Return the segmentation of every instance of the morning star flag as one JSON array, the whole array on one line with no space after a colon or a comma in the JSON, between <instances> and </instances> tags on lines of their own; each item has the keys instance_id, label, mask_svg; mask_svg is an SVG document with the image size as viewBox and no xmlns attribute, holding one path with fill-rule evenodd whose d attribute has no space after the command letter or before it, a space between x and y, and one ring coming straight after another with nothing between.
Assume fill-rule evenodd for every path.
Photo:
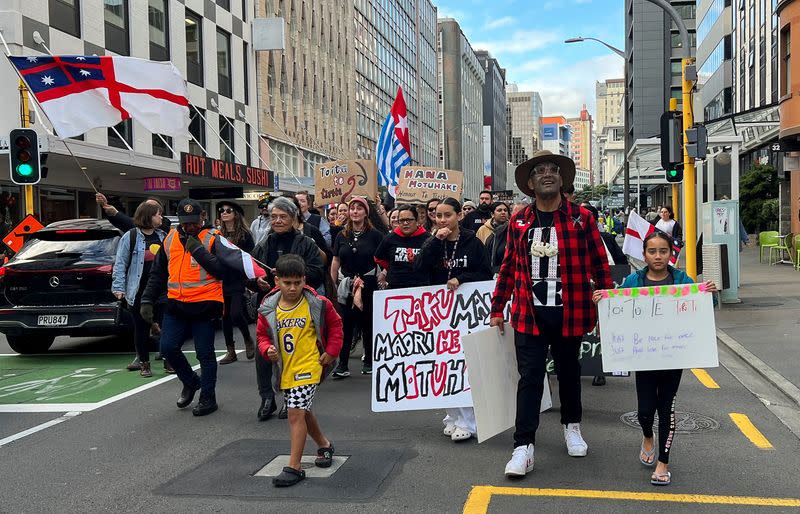
<instances>
[{"instance_id":1,"label":"morning star flag","mask_svg":"<svg viewBox=\"0 0 800 514\"><path fill-rule=\"evenodd\" d=\"M376 159L378 170L378 184L388 187L390 194L394 195L400 168L411 163L409 134L407 120L407 111L401 87L398 89L397 95L390 112L387 116L382 128L377 144Z\"/></svg>"},{"instance_id":2,"label":"morning star flag","mask_svg":"<svg viewBox=\"0 0 800 514\"><path fill-rule=\"evenodd\" d=\"M623 246L623 253L633 258L644 261L643 248L643 242L646 237L657 230L653 225L637 214L635 210L631 210L628 220ZM672 239L670 263L674 266L677 261L683 245L682 243L671 238Z\"/></svg>"},{"instance_id":3,"label":"morning star flag","mask_svg":"<svg viewBox=\"0 0 800 514\"><path fill-rule=\"evenodd\" d=\"M266 276L266 272L250 254L243 251L224 237L219 234L218 241L222 244L215 251L215 256L224 262L228 267L233 269L244 275L249 279L253 279Z\"/></svg>"},{"instance_id":4,"label":"morning star flag","mask_svg":"<svg viewBox=\"0 0 800 514\"><path fill-rule=\"evenodd\" d=\"M41 105L59 137L70 137L83 134L93 128L114 126L126 119L135 119L151 132L176 137L188 137L189 113L186 84L179 72L171 62L157 62L131 57L99 56L10 56L9 58Z\"/></svg>"}]
</instances>

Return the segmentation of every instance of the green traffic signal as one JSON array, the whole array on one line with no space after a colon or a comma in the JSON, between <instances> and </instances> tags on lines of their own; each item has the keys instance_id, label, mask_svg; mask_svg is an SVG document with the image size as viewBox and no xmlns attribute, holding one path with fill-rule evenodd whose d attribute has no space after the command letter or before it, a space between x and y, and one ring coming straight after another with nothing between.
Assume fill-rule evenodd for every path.
<instances>
[{"instance_id":1,"label":"green traffic signal","mask_svg":"<svg viewBox=\"0 0 800 514\"><path fill-rule=\"evenodd\" d=\"M33 167L29 164L19 164L16 168L16 172L20 175L26 177L30 176L33 172Z\"/></svg>"},{"instance_id":2,"label":"green traffic signal","mask_svg":"<svg viewBox=\"0 0 800 514\"><path fill-rule=\"evenodd\" d=\"M673 169L669 171L670 175L670 176L675 177L678 175L677 170Z\"/></svg>"}]
</instances>

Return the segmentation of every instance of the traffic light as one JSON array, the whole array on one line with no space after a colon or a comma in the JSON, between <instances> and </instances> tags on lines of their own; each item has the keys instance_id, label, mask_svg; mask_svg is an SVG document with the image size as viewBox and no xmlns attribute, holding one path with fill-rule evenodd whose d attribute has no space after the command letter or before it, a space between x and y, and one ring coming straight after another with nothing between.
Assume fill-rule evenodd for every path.
<instances>
[{"instance_id":1,"label":"traffic light","mask_svg":"<svg viewBox=\"0 0 800 514\"><path fill-rule=\"evenodd\" d=\"M10 175L12 182L19 185L30 185L37 184L41 179L41 167L37 133L31 129L20 128L11 130L9 139Z\"/></svg>"},{"instance_id":2,"label":"traffic light","mask_svg":"<svg viewBox=\"0 0 800 514\"><path fill-rule=\"evenodd\" d=\"M679 183L683 181L684 171L684 163L677 163L672 166L665 169L665 174L667 182L674 183Z\"/></svg>"},{"instance_id":3,"label":"traffic light","mask_svg":"<svg viewBox=\"0 0 800 514\"><path fill-rule=\"evenodd\" d=\"M687 141L686 148L689 157L702 160L705 160L707 151L707 128L702 124L694 124L691 128L687 129L686 134Z\"/></svg>"},{"instance_id":4,"label":"traffic light","mask_svg":"<svg viewBox=\"0 0 800 514\"><path fill-rule=\"evenodd\" d=\"M668 182L681 182L683 177L683 135L682 112L678 111L667 111L662 114L660 122L661 165L666 173L666 178Z\"/></svg>"}]
</instances>

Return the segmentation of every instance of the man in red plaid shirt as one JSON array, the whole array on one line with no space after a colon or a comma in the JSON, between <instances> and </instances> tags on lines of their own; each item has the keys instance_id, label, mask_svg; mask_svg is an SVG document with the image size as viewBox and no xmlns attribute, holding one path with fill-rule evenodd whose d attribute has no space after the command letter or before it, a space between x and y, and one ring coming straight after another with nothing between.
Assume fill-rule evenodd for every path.
<instances>
[{"instance_id":1,"label":"man in red plaid shirt","mask_svg":"<svg viewBox=\"0 0 800 514\"><path fill-rule=\"evenodd\" d=\"M538 426L548 348L552 354L559 383L561 417L567 449L570 456L581 457L586 455L588 446L582 437L580 427L582 409L581 400L579 351L583 335L593 330L597 321L597 312L591 297L593 279L595 288L610 288L612 284L604 246L595 220L590 212L566 200L563 189L573 184L576 166L570 158L541 150L515 170L516 182L520 190L533 198L532 204L512 217L509 223L506 253L500 269L492 304L491 324L503 332L504 324L503 313L508 302L512 300L510 322L514 332L519 375L513 454L504 471L508 477L521 477L533 469L535 436Z\"/></svg>"}]
</instances>

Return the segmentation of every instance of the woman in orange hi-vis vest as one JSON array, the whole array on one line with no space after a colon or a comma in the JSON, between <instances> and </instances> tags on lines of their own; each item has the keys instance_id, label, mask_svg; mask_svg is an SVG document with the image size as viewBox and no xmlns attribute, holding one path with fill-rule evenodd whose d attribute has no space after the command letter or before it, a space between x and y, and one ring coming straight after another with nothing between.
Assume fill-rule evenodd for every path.
<instances>
[{"instance_id":1,"label":"woman in orange hi-vis vest","mask_svg":"<svg viewBox=\"0 0 800 514\"><path fill-rule=\"evenodd\" d=\"M177 407L184 408L191 404L197 391L200 390L200 400L193 410L195 416L207 415L217 410L215 395L217 365L214 349L214 320L222 317L223 305L222 279L226 277L240 277L255 278L256 272L251 258L223 238L216 229L202 224L201 215L202 207L196 200L184 199L178 205L179 227L170 231L163 243L164 250L156 256L148 283L142 298L141 315L146 320L152 320L152 305L166 288L168 300L161 333L161 352L174 368L183 386L177 400ZM189 336L193 337L198 361L202 367L200 377L195 373L181 351L182 344Z\"/></svg>"}]
</instances>

